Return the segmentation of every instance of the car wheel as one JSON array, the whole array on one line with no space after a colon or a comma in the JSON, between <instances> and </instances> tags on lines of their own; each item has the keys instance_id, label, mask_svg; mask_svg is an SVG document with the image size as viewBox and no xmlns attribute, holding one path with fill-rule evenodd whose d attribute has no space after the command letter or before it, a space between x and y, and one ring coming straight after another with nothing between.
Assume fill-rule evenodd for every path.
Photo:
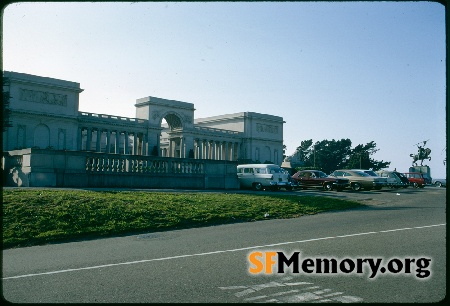
<instances>
[{"instance_id":1,"label":"car wheel","mask_svg":"<svg viewBox=\"0 0 450 306\"><path fill-rule=\"evenodd\" d=\"M287 185L286 190L291 191L293 190L293 187L292 186L288 186Z\"/></svg>"},{"instance_id":2,"label":"car wheel","mask_svg":"<svg viewBox=\"0 0 450 306\"><path fill-rule=\"evenodd\" d=\"M357 183L353 183L351 187L352 187L352 190L356 191L360 191L361 189L361 184Z\"/></svg>"},{"instance_id":3,"label":"car wheel","mask_svg":"<svg viewBox=\"0 0 450 306\"><path fill-rule=\"evenodd\" d=\"M253 185L253 189L257 191L259 191L263 190L263 187L261 183L254 183Z\"/></svg>"},{"instance_id":4,"label":"car wheel","mask_svg":"<svg viewBox=\"0 0 450 306\"><path fill-rule=\"evenodd\" d=\"M323 189L326 191L331 191L332 189L333 188L331 183L326 183L323 185Z\"/></svg>"},{"instance_id":5,"label":"car wheel","mask_svg":"<svg viewBox=\"0 0 450 306\"><path fill-rule=\"evenodd\" d=\"M382 186L379 186L375 187L375 190L381 190L382 188Z\"/></svg>"},{"instance_id":6,"label":"car wheel","mask_svg":"<svg viewBox=\"0 0 450 306\"><path fill-rule=\"evenodd\" d=\"M413 185L413 188L418 188L419 186L417 182L415 182L411 185Z\"/></svg>"},{"instance_id":7,"label":"car wheel","mask_svg":"<svg viewBox=\"0 0 450 306\"><path fill-rule=\"evenodd\" d=\"M440 182L436 182L435 185L437 187L442 187L442 183Z\"/></svg>"}]
</instances>

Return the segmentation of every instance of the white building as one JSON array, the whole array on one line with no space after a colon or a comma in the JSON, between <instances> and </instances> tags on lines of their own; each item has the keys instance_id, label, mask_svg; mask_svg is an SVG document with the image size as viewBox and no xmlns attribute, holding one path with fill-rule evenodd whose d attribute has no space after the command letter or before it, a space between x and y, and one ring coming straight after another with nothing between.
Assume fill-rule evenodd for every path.
<instances>
[{"instance_id":1,"label":"white building","mask_svg":"<svg viewBox=\"0 0 450 306\"><path fill-rule=\"evenodd\" d=\"M7 151L31 148L76 151L90 151L107 153L219 160L264 162L269 161L281 165L283 157L283 117L251 112L244 112L198 119L194 119L194 104L190 103L151 97L136 99L136 118L128 118L120 116L84 112L79 110L80 95L83 91L79 83L15 72L4 72L4 90L10 93L10 121L12 126L3 133L3 151Z\"/></svg>"}]
</instances>

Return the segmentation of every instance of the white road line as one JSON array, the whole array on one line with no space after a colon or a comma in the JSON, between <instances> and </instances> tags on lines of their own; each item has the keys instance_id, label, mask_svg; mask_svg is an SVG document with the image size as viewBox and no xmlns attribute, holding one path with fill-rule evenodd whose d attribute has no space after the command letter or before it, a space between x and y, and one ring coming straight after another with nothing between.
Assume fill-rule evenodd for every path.
<instances>
[{"instance_id":1,"label":"white road line","mask_svg":"<svg viewBox=\"0 0 450 306\"><path fill-rule=\"evenodd\" d=\"M109 264L94 266L52 271L39 273L20 275L8 277L3 277L2 280L23 278L46 275L50 275L77 271L98 269L102 268L125 265L130 265L135 264L169 260L193 257L204 256L232 252L236 252L278 246L300 243L312 242L317 241L360 236L392 232L427 228L443 226L447 224L437 224L433 225L403 228L388 230L369 232L358 233L352 234L333 236L295 241L277 243L257 246L253 246L235 249L214 251L210 252L183 255L160 258L142 260Z\"/></svg>"}]
</instances>

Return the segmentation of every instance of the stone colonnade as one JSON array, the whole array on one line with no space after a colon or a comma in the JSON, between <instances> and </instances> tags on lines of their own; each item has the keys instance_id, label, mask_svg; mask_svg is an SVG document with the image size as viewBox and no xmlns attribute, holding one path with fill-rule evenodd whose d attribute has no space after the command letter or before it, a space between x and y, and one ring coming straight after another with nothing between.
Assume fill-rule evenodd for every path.
<instances>
[{"instance_id":1,"label":"stone colonnade","mask_svg":"<svg viewBox=\"0 0 450 306\"><path fill-rule=\"evenodd\" d=\"M203 139L196 139L194 145L195 146L194 153L194 158L203 159L223 160L227 160L234 161L238 159L240 152L240 147L239 142L227 141L219 141Z\"/></svg>"},{"instance_id":2,"label":"stone colonnade","mask_svg":"<svg viewBox=\"0 0 450 306\"><path fill-rule=\"evenodd\" d=\"M78 140L77 146L78 150L83 150L108 153L142 155L149 155L148 148L148 141L146 133L135 131L128 131L120 129L111 130L113 129L89 127L79 127L78 129L77 142Z\"/></svg>"},{"instance_id":3,"label":"stone colonnade","mask_svg":"<svg viewBox=\"0 0 450 306\"><path fill-rule=\"evenodd\" d=\"M175 137L168 140L168 148L161 148L161 155L165 157L172 157L187 158L189 157L197 159L223 160L236 161L240 155L240 141L224 140L215 140L200 138L194 139L194 144L193 151L190 157L188 147L185 137Z\"/></svg>"},{"instance_id":4,"label":"stone colonnade","mask_svg":"<svg viewBox=\"0 0 450 306\"><path fill-rule=\"evenodd\" d=\"M148 156L152 153L149 147L148 135L141 131L129 131L121 129L111 129L91 127L79 127L78 130L77 144L78 150L82 150L109 153L122 154L141 155ZM200 138L194 139L193 150L193 156L188 154L190 150L185 137L173 137L168 140L168 147L160 149L160 156L167 157L189 158L202 159L237 161L240 155L240 141L232 140L215 140ZM158 148L160 146L158 138Z\"/></svg>"}]
</instances>

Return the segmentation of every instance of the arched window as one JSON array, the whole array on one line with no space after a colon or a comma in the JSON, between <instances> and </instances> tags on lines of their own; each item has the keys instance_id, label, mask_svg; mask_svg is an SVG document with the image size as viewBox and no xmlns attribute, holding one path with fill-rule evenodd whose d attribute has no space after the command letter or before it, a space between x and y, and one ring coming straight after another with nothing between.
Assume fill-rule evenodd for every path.
<instances>
[{"instance_id":1,"label":"arched window","mask_svg":"<svg viewBox=\"0 0 450 306\"><path fill-rule=\"evenodd\" d=\"M37 125L34 131L34 146L39 148L44 149L50 146L50 132L49 127L43 124L38 124L40 125Z\"/></svg>"},{"instance_id":2,"label":"arched window","mask_svg":"<svg viewBox=\"0 0 450 306\"><path fill-rule=\"evenodd\" d=\"M25 126L21 125L18 126L17 137L17 147L18 149L22 149L25 148Z\"/></svg>"},{"instance_id":3,"label":"arched window","mask_svg":"<svg viewBox=\"0 0 450 306\"><path fill-rule=\"evenodd\" d=\"M58 132L58 150L62 150L66 149L66 130L64 129L59 129Z\"/></svg>"}]
</instances>

